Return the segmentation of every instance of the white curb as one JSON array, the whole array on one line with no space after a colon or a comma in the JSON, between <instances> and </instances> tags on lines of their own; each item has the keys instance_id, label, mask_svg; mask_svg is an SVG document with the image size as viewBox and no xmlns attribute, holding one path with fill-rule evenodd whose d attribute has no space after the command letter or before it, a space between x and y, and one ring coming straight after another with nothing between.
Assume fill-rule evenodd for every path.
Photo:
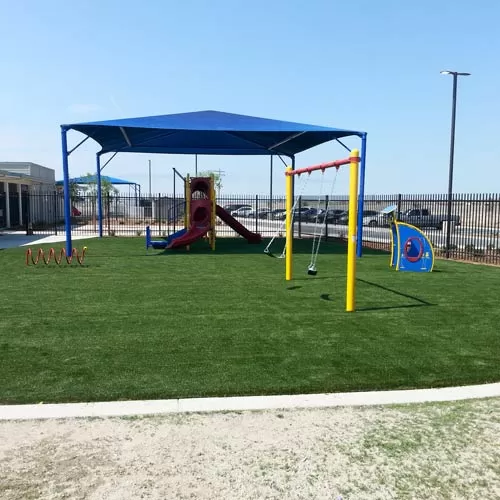
<instances>
[{"instance_id":1,"label":"white curb","mask_svg":"<svg viewBox=\"0 0 500 500\"><path fill-rule=\"evenodd\" d=\"M345 406L359 406L438 402L495 397L500 397L500 383L446 388L343 393L239 397L199 398L162 400L110 402L55 404L0 405L0 420L23 420L61 418L104 417L200 412L212 412L278 409L323 408Z\"/></svg>"}]
</instances>

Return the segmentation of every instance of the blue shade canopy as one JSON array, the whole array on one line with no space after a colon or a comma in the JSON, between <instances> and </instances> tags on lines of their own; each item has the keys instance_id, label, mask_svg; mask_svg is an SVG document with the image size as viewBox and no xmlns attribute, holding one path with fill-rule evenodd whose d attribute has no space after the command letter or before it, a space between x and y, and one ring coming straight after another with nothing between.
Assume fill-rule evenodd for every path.
<instances>
[{"instance_id":1,"label":"blue shade canopy","mask_svg":"<svg viewBox=\"0 0 500 500\"><path fill-rule=\"evenodd\" d=\"M362 136L363 132L325 127L215 111L200 111L186 113L64 125L63 128L76 130L95 140L102 148L99 153L124 152L178 154L245 155L268 155L272 153L291 156L331 140L348 136Z\"/></svg>"},{"instance_id":2,"label":"blue shade canopy","mask_svg":"<svg viewBox=\"0 0 500 500\"><path fill-rule=\"evenodd\" d=\"M73 178L69 178L69 183L78 184L92 184L97 183L97 177L95 174L90 176L85 176ZM135 182L125 180L113 177L105 176L101 175L101 181L108 182L114 185L135 185ZM56 182L56 185L63 185L64 181L60 180Z\"/></svg>"}]
</instances>

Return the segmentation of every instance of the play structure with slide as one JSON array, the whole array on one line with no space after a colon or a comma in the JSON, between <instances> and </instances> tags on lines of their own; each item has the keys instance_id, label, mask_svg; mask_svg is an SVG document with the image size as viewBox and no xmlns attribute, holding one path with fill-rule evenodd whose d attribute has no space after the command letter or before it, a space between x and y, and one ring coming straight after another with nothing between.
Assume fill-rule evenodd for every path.
<instances>
[{"instance_id":1,"label":"play structure with slide","mask_svg":"<svg viewBox=\"0 0 500 500\"><path fill-rule=\"evenodd\" d=\"M188 249L191 244L207 236L211 249L215 250L216 230L216 216L250 243L261 243L261 235L250 231L216 203L216 197L213 177L195 177L191 178L187 175L185 181L185 193L186 207L184 221L184 228L162 240L151 240L151 226L146 226L146 249L152 248L157 249L174 249L184 247Z\"/></svg>"}]
</instances>

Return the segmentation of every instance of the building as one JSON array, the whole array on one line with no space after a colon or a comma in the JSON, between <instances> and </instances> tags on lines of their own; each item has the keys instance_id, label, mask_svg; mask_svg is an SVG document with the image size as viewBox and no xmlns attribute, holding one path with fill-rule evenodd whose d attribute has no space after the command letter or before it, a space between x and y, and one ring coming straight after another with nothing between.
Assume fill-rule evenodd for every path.
<instances>
[{"instance_id":1,"label":"building","mask_svg":"<svg viewBox=\"0 0 500 500\"><path fill-rule=\"evenodd\" d=\"M30 200L29 193L35 193L39 194L55 192L55 170L30 162L0 162L0 228L13 228L25 225L27 222L37 220L39 214L43 212L45 217L53 218L54 214L48 214L46 209L40 210L39 203L43 203L43 196L37 196L36 199Z\"/></svg>"}]
</instances>

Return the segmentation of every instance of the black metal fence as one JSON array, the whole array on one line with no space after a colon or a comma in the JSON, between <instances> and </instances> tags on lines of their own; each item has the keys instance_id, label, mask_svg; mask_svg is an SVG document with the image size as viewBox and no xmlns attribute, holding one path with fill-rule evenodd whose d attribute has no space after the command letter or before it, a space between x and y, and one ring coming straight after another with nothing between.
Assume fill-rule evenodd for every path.
<instances>
[{"instance_id":1,"label":"black metal fence","mask_svg":"<svg viewBox=\"0 0 500 500\"><path fill-rule=\"evenodd\" d=\"M477 194L455 195L452 200L451 235L449 248L446 247L447 195L407 195L398 194L369 196L365 197L363 219L363 245L375 248L390 249L390 234L386 219L379 212L388 205L396 205L401 218L422 228L433 244L438 256L449 253L450 258L495 263L500 263L500 194ZM185 201L183 197L159 194L150 197L126 196L103 196L103 226L105 236L143 236L148 225L155 237L167 236L184 226ZM295 201L294 236L307 238L321 231L325 238L346 238L348 200L347 196L321 197L302 196ZM284 235L285 224L284 220L285 198L277 196L273 197L257 195L220 196L216 202L250 230L268 237L278 234ZM29 194L29 200L22 203L25 211L22 222L31 226L35 234L56 234L64 231L63 196L59 193ZM75 234L94 235L98 233L97 206L95 196L87 195L72 201L72 230ZM217 235L221 237L237 235L234 230L218 220ZM317 210L321 211L328 209L324 224L315 224Z\"/></svg>"}]
</instances>

